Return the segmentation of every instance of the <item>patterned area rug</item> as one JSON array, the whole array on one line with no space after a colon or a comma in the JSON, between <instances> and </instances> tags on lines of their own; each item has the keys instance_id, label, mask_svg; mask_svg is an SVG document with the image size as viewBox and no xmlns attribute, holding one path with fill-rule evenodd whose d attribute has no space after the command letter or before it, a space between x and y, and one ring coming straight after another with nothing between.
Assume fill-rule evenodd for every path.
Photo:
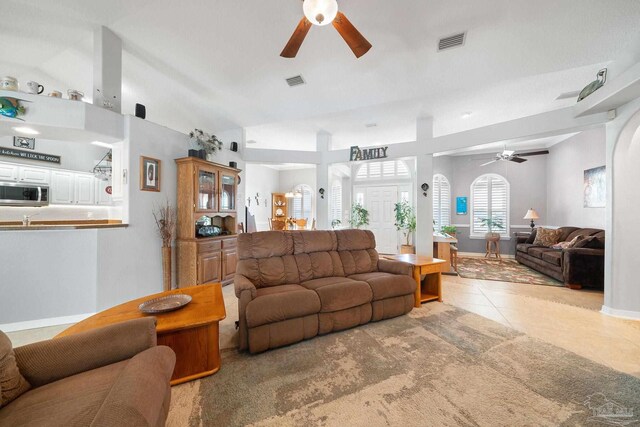
<instances>
[{"instance_id":1,"label":"patterned area rug","mask_svg":"<svg viewBox=\"0 0 640 427\"><path fill-rule=\"evenodd\" d=\"M564 284L556 280L519 263L515 260L511 259L502 259L502 260L474 257L460 257L458 260L458 274L464 278L498 281L554 286L564 286Z\"/></svg>"},{"instance_id":2,"label":"patterned area rug","mask_svg":"<svg viewBox=\"0 0 640 427\"><path fill-rule=\"evenodd\" d=\"M618 372L479 316L451 306L436 304L413 311L408 315L325 336L253 356L230 349L224 352L221 370L215 375L173 388L168 426L320 426L415 426L598 425L594 421L620 420L612 416L612 408L627 408L637 415L640 410L640 378Z\"/></svg>"}]
</instances>

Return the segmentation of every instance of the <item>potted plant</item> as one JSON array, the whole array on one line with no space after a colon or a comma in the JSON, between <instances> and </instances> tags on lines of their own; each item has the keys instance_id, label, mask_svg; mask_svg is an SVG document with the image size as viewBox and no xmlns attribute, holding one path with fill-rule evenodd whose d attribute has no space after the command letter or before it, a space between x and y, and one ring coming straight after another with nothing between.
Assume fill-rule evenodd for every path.
<instances>
[{"instance_id":1,"label":"potted plant","mask_svg":"<svg viewBox=\"0 0 640 427\"><path fill-rule=\"evenodd\" d=\"M415 253L415 246L410 244L410 241L412 234L416 229L416 217L414 208L410 205L408 201L403 201L395 204L394 210L395 214L395 224L397 231L402 231L406 244L401 245L400 252L402 254L410 254Z\"/></svg>"},{"instance_id":2,"label":"potted plant","mask_svg":"<svg viewBox=\"0 0 640 427\"><path fill-rule=\"evenodd\" d=\"M210 154L214 154L218 151L222 149L223 143L215 135L211 135L199 129L195 129L189 133L192 142L204 152L203 158Z\"/></svg>"},{"instance_id":3,"label":"potted plant","mask_svg":"<svg viewBox=\"0 0 640 427\"><path fill-rule=\"evenodd\" d=\"M485 239L488 241L498 241L500 238L500 234L493 231L495 229L500 230L504 230L504 226L500 219L486 218L481 219L481 223L487 226L489 231L485 235Z\"/></svg>"},{"instance_id":4,"label":"potted plant","mask_svg":"<svg viewBox=\"0 0 640 427\"><path fill-rule=\"evenodd\" d=\"M172 286L172 275L171 271L172 259L171 251L173 238L175 232L176 220L176 210L167 199L164 205L155 208L153 214L158 230L158 232L162 240L162 258L163 280L163 290L166 291L171 290Z\"/></svg>"},{"instance_id":5,"label":"potted plant","mask_svg":"<svg viewBox=\"0 0 640 427\"><path fill-rule=\"evenodd\" d=\"M357 203L352 206L351 213L350 225L354 228L358 229L362 226L369 224L369 214L368 210L363 207L361 203Z\"/></svg>"},{"instance_id":6,"label":"potted plant","mask_svg":"<svg viewBox=\"0 0 640 427\"><path fill-rule=\"evenodd\" d=\"M452 225L447 225L449 226L442 226L441 228L441 232L449 235L452 237L456 237L457 231L457 227Z\"/></svg>"},{"instance_id":7,"label":"potted plant","mask_svg":"<svg viewBox=\"0 0 640 427\"><path fill-rule=\"evenodd\" d=\"M341 220L339 219L334 219L333 221L332 219L331 225L332 229L335 229L341 226Z\"/></svg>"}]
</instances>

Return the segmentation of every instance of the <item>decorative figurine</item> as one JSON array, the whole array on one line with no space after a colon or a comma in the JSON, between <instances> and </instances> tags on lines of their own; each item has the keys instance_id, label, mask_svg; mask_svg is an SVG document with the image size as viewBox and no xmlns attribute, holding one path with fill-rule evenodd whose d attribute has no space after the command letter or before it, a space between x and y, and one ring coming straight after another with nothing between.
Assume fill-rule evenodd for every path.
<instances>
[{"instance_id":1,"label":"decorative figurine","mask_svg":"<svg viewBox=\"0 0 640 427\"><path fill-rule=\"evenodd\" d=\"M0 97L0 114L6 117L13 118L18 120L25 121L17 116L25 114L25 108L19 102L30 102L21 99L5 97Z\"/></svg>"}]
</instances>

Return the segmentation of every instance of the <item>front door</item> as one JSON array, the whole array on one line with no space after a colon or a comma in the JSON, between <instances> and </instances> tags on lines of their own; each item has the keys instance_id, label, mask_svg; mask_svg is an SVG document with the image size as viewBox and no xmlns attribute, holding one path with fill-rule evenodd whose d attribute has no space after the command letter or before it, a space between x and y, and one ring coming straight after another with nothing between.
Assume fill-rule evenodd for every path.
<instances>
[{"instance_id":1,"label":"front door","mask_svg":"<svg viewBox=\"0 0 640 427\"><path fill-rule=\"evenodd\" d=\"M370 221L368 228L374 233L376 240L376 248L379 253L390 254L395 254L399 251L397 247L398 241L398 233L394 225L395 221L394 207L398 200L398 186L378 186L376 187L366 187L365 207L369 211Z\"/></svg>"}]
</instances>

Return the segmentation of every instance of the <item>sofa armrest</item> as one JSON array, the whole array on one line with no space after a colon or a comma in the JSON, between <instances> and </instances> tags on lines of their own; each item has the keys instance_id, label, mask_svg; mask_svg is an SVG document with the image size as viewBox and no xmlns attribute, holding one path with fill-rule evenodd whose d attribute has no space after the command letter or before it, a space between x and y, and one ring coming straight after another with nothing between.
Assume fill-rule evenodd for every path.
<instances>
[{"instance_id":1,"label":"sofa armrest","mask_svg":"<svg viewBox=\"0 0 640 427\"><path fill-rule=\"evenodd\" d=\"M572 285L580 285L584 287L597 288L602 289L604 285L604 257L605 251L602 249L580 248L563 249L562 258L563 277L565 284Z\"/></svg>"},{"instance_id":2,"label":"sofa armrest","mask_svg":"<svg viewBox=\"0 0 640 427\"><path fill-rule=\"evenodd\" d=\"M234 277L234 286L235 294L237 298L241 298L242 293L245 291L249 291L251 295L251 299L257 298L257 290L255 286L247 277L237 273Z\"/></svg>"},{"instance_id":3,"label":"sofa armrest","mask_svg":"<svg viewBox=\"0 0 640 427\"><path fill-rule=\"evenodd\" d=\"M378 270L382 272L401 275L407 275L413 278L413 269L412 265L404 262L392 260L382 259L378 259Z\"/></svg>"},{"instance_id":4,"label":"sofa armrest","mask_svg":"<svg viewBox=\"0 0 640 427\"><path fill-rule=\"evenodd\" d=\"M34 388L83 372L91 370L128 359L149 348L156 346L157 340L155 326L157 320L153 317L146 317L127 321L72 335L43 341L36 343L15 348L15 355L18 367L21 373Z\"/></svg>"},{"instance_id":5,"label":"sofa armrest","mask_svg":"<svg viewBox=\"0 0 640 427\"><path fill-rule=\"evenodd\" d=\"M164 426L169 408L168 401L170 397L170 380L174 370L176 357L173 350L165 346L159 346L146 350L133 357L126 365L111 388L95 416L91 426L109 427L124 426L138 427L149 426Z\"/></svg>"},{"instance_id":6,"label":"sofa armrest","mask_svg":"<svg viewBox=\"0 0 640 427\"><path fill-rule=\"evenodd\" d=\"M529 237L527 236L516 236L516 244L519 244L526 243Z\"/></svg>"}]
</instances>

